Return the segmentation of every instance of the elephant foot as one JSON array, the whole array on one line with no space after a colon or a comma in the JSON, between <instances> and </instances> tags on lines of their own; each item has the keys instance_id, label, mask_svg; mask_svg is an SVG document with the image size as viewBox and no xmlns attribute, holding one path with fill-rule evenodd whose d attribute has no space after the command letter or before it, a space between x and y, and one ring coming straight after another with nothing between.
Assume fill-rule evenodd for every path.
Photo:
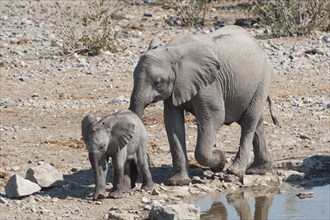
<instances>
[{"instance_id":1,"label":"elephant foot","mask_svg":"<svg viewBox=\"0 0 330 220\"><path fill-rule=\"evenodd\" d=\"M148 182L143 184L141 188L145 190L152 190L154 185L153 181L148 181Z\"/></svg>"},{"instance_id":2,"label":"elephant foot","mask_svg":"<svg viewBox=\"0 0 330 220\"><path fill-rule=\"evenodd\" d=\"M242 178L244 175L246 170L245 166L239 165L238 163L234 163L229 167L228 167L226 171L227 171L228 174L232 174L239 177L240 178Z\"/></svg>"},{"instance_id":3,"label":"elephant foot","mask_svg":"<svg viewBox=\"0 0 330 220\"><path fill-rule=\"evenodd\" d=\"M123 196L123 195L122 191L116 190L114 191L113 191L109 193L109 197L112 198L116 199L124 197Z\"/></svg>"},{"instance_id":4,"label":"elephant foot","mask_svg":"<svg viewBox=\"0 0 330 220\"><path fill-rule=\"evenodd\" d=\"M254 163L247 169L246 173L249 174L253 174L264 175L268 172L271 172L273 168L271 162L265 162L267 163L259 164L254 164Z\"/></svg>"},{"instance_id":5,"label":"elephant foot","mask_svg":"<svg viewBox=\"0 0 330 220\"><path fill-rule=\"evenodd\" d=\"M215 165L210 167L211 171L215 173L220 172L224 169L226 161L226 158L224 152L219 149L214 149L213 151L213 155L215 159L215 161L218 161L218 164Z\"/></svg>"},{"instance_id":6,"label":"elephant foot","mask_svg":"<svg viewBox=\"0 0 330 220\"><path fill-rule=\"evenodd\" d=\"M176 185L177 186L188 185L190 184L192 180L186 175L183 175L177 174L173 176L168 180L167 185L171 185L172 186Z\"/></svg>"},{"instance_id":7,"label":"elephant foot","mask_svg":"<svg viewBox=\"0 0 330 220\"><path fill-rule=\"evenodd\" d=\"M131 184L129 185L123 185L122 190L122 192L129 192L132 188L131 189Z\"/></svg>"},{"instance_id":8,"label":"elephant foot","mask_svg":"<svg viewBox=\"0 0 330 220\"><path fill-rule=\"evenodd\" d=\"M106 195L101 193L97 193L99 194L94 194L93 199L94 200L98 200L107 198L106 197Z\"/></svg>"}]
</instances>

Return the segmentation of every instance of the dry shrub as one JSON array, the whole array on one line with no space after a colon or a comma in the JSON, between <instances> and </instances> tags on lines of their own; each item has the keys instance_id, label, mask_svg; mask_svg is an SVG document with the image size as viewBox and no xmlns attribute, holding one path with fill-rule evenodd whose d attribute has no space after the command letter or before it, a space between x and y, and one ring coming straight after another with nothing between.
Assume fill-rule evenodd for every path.
<instances>
[{"instance_id":1,"label":"dry shrub","mask_svg":"<svg viewBox=\"0 0 330 220\"><path fill-rule=\"evenodd\" d=\"M57 31L62 40L63 49L65 54L70 54L75 53L82 54L97 55L102 50L107 50L113 52L117 52L118 48L118 45L115 38L116 33L116 26L119 20L123 19L123 10L126 4L125 1L116 0L92 0L90 1L72 1L62 2L62 4L57 3L57 12L60 18L57 23Z\"/></svg>"},{"instance_id":2,"label":"dry shrub","mask_svg":"<svg viewBox=\"0 0 330 220\"><path fill-rule=\"evenodd\" d=\"M183 26L188 26L193 27L204 26L206 14L209 12L210 4L209 5L210 0L184 0L186 1L178 0L171 0L173 1L169 1L168 7L173 8L177 11L177 15L180 20L180 24ZM169 24L169 23L173 22L173 17L169 17L164 21Z\"/></svg>"},{"instance_id":3,"label":"dry shrub","mask_svg":"<svg viewBox=\"0 0 330 220\"><path fill-rule=\"evenodd\" d=\"M297 35L304 35L309 33L313 30L318 28L323 29L329 29L329 5L330 5L328 0L255 0L249 3L246 9L250 12L259 17L261 24L271 27L275 35L285 36L290 35L290 36Z\"/></svg>"}]
</instances>

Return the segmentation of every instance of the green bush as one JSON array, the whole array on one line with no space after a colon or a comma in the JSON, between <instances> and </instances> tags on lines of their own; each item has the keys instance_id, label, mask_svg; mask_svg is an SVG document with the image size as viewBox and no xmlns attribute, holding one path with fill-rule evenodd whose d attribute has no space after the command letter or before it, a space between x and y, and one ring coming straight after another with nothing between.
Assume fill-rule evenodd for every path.
<instances>
[{"instance_id":1,"label":"green bush","mask_svg":"<svg viewBox=\"0 0 330 220\"><path fill-rule=\"evenodd\" d=\"M326 29L329 28L329 0L254 0L247 8L249 12L253 13L255 15L259 18L261 24L271 27L275 35L280 35L284 36L289 35L304 35L310 33L310 31L316 28Z\"/></svg>"},{"instance_id":2,"label":"green bush","mask_svg":"<svg viewBox=\"0 0 330 220\"><path fill-rule=\"evenodd\" d=\"M107 50L113 52L117 52L118 48L115 38L116 31L115 28L117 22L122 16L122 10L125 4L121 1L107 0L91 0L89 1L78 1L76 2L72 1L64 2L64 6L57 3L57 11L59 15L59 19L57 25L57 31L62 39L63 50L65 54L70 54L75 53L82 54L97 55L102 50Z\"/></svg>"}]
</instances>

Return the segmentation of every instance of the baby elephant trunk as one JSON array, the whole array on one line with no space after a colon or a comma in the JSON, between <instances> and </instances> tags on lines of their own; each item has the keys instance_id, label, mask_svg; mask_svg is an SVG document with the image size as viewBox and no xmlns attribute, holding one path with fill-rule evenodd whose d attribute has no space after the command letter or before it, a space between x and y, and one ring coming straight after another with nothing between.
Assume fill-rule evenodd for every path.
<instances>
[{"instance_id":1,"label":"baby elephant trunk","mask_svg":"<svg viewBox=\"0 0 330 220\"><path fill-rule=\"evenodd\" d=\"M106 198L106 182L107 166L107 162L104 158L104 162L103 160L99 154L95 153L90 153L89 155L89 159L94 172L95 180L95 192L93 198L95 200L102 199Z\"/></svg>"}]
</instances>

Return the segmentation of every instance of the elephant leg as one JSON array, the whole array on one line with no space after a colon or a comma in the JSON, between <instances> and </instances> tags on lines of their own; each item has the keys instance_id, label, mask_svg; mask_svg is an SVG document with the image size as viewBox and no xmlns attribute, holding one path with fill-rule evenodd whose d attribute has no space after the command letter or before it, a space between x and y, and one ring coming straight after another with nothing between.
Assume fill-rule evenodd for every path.
<instances>
[{"instance_id":1,"label":"elephant leg","mask_svg":"<svg viewBox=\"0 0 330 220\"><path fill-rule=\"evenodd\" d=\"M145 146L140 148L137 153L137 162L138 166L140 169L143 176L142 190L143 189L148 190L153 188L154 182L153 182L151 173L149 167L149 161L150 159L147 153L146 146L147 148L147 144L146 142L142 145Z\"/></svg>"},{"instance_id":2,"label":"elephant leg","mask_svg":"<svg viewBox=\"0 0 330 220\"><path fill-rule=\"evenodd\" d=\"M151 174L149 168L147 164L145 164L141 166L141 170L143 177L142 189L144 189L148 190L153 188L154 182L153 182Z\"/></svg>"},{"instance_id":3,"label":"elephant leg","mask_svg":"<svg viewBox=\"0 0 330 220\"><path fill-rule=\"evenodd\" d=\"M113 175L113 190L109 195L110 198L119 198L123 197L124 187L124 171L125 161L122 161L118 158L121 158L117 155L114 157L112 157L113 169L114 174Z\"/></svg>"},{"instance_id":4,"label":"elephant leg","mask_svg":"<svg viewBox=\"0 0 330 220\"><path fill-rule=\"evenodd\" d=\"M164 121L171 152L173 168L174 175L169 179L168 184L171 185L188 185L191 181L188 175L188 161L186 151L185 135L184 118L184 114L183 110L179 108L174 106L170 103L164 100Z\"/></svg>"},{"instance_id":5,"label":"elephant leg","mask_svg":"<svg viewBox=\"0 0 330 220\"><path fill-rule=\"evenodd\" d=\"M124 168L123 185L123 192L128 192L132 187L131 177L131 173L133 170L131 169L134 169L133 163L135 163L131 160L127 160L124 164ZM135 184L134 185L135 187Z\"/></svg>"},{"instance_id":6,"label":"elephant leg","mask_svg":"<svg viewBox=\"0 0 330 220\"><path fill-rule=\"evenodd\" d=\"M215 147L215 139L216 133L219 128L223 123L223 119L219 120L220 114L215 114L212 116L207 118L209 119L199 120L197 116L197 121L199 122L198 127L198 134L196 147L195 152L195 157L198 163L204 166L208 166L214 172L221 172L225 165L226 159L224 153L219 149Z\"/></svg>"},{"instance_id":7,"label":"elephant leg","mask_svg":"<svg viewBox=\"0 0 330 220\"><path fill-rule=\"evenodd\" d=\"M106 197L106 178L108 167L108 161L106 158L102 157L99 159L100 156L96 155L97 154L90 153L89 155L89 159L93 169L95 178L95 192L93 198L95 200L101 199L105 199Z\"/></svg>"},{"instance_id":8,"label":"elephant leg","mask_svg":"<svg viewBox=\"0 0 330 220\"><path fill-rule=\"evenodd\" d=\"M135 188L137 179L138 177L138 171L136 163L133 159L130 163L129 172L130 184L131 184L130 188L131 186L131 189Z\"/></svg>"},{"instance_id":9,"label":"elephant leg","mask_svg":"<svg viewBox=\"0 0 330 220\"><path fill-rule=\"evenodd\" d=\"M227 170L228 173L233 174L239 177L243 177L245 173L247 166L249 162L249 152L251 148L254 133L253 126L250 131L246 126L241 126L242 128L239 149L232 164Z\"/></svg>"},{"instance_id":10,"label":"elephant leg","mask_svg":"<svg viewBox=\"0 0 330 220\"><path fill-rule=\"evenodd\" d=\"M272 163L273 161L272 156L269 149L266 145L263 122L263 116L261 115L254 135L253 142L254 160L250 167L247 170L247 174L256 174L263 175L267 172L271 171L272 169Z\"/></svg>"},{"instance_id":11,"label":"elephant leg","mask_svg":"<svg viewBox=\"0 0 330 220\"><path fill-rule=\"evenodd\" d=\"M243 177L249 162L249 154L251 149L254 136L259 120L260 119L265 102L260 94L256 93L255 96L251 102L249 108L243 113L242 118L237 122L240 124L241 128L240 146L235 158L231 166L227 170L228 173L233 174L239 177Z\"/></svg>"},{"instance_id":12,"label":"elephant leg","mask_svg":"<svg viewBox=\"0 0 330 220\"><path fill-rule=\"evenodd\" d=\"M204 166L210 167L213 172L221 172L225 166L226 160L224 153L218 148L215 148L215 142L216 134L219 128L224 124L225 120L225 112L223 96L222 95L204 100L206 99L204 98L209 96L209 93L202 93L197 97L193 99L194 104L195 102L194 111L196 118L198 128L197 129L197 140L195 152L195 157L198 163Z\"/></svg>"}]
</instances>

